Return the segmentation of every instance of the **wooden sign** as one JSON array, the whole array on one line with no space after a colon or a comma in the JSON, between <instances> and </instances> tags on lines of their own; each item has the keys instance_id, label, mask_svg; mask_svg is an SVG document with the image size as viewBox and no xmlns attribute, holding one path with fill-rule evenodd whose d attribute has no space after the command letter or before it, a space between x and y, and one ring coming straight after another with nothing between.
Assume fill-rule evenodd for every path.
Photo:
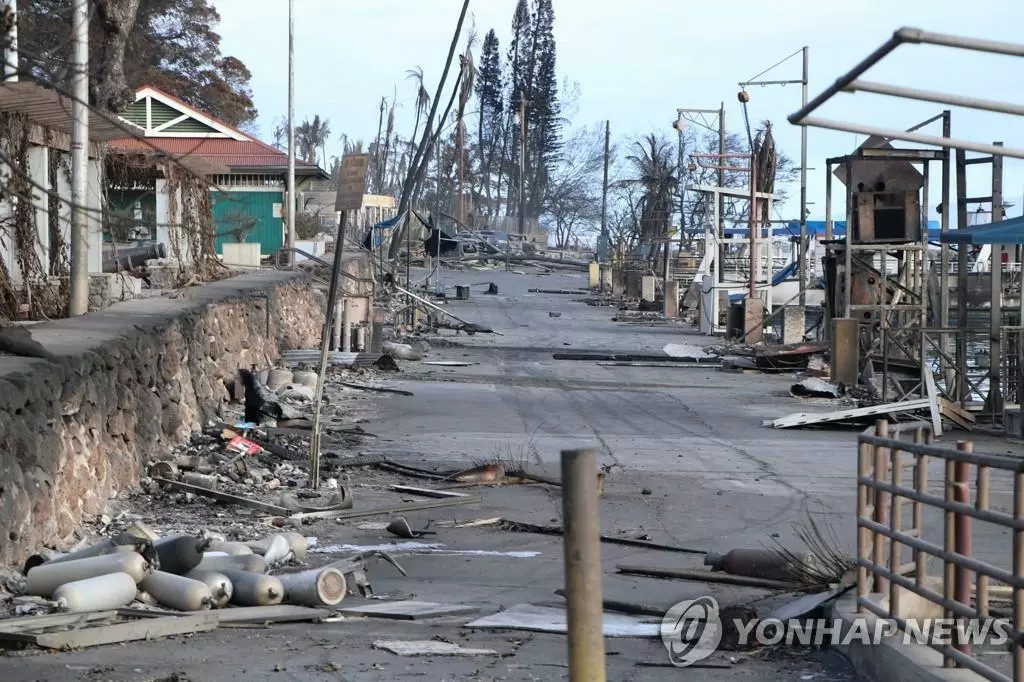
<instances>
[{"instance_id":1,"label":"wooden sign","mask_svg":"<svg viewBox=\"0 0 1024 682\"><path fill-rule=\"evenodd\" d=\"M335 210L339 211L358 210L362 207L363 197L366 190L366 183L369 160L369 154L348 154L343 157L339 171Z\"/></svg>"}]
</instances>

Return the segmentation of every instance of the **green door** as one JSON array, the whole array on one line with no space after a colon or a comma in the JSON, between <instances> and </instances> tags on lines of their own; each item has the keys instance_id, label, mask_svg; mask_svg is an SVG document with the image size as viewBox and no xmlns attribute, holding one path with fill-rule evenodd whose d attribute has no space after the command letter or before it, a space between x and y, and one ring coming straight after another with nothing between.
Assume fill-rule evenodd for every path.
<instances>
[{"instance_id":1,"label":"green door","mask_svg":"<svg viewBox=\"0 0 1024 682\"><path fill-rule=\"evenodd\" d=\"M212 205L214 221L216 251L220 254L224 243L235 243L241 241L261 244L261 250L264 255L270 254L280 249L283 244L283 221L281 217L283 204L283 191L245 191L213 190L212 195Z\"/></svg>"}]
</instances>

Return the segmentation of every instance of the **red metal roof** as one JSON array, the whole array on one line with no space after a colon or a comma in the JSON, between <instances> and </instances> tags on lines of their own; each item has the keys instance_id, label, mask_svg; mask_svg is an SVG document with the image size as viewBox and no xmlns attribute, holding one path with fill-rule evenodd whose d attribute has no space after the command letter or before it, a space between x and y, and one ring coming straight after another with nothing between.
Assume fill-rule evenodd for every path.
<instances>
[{"instance_id":1,"label":"red metal roof","mask_svg":"<svg viewBox=\"0 0 1024 682\"><path fill-rule=\"evenodd\" d=\"M191 156L198 157L235 170L242 170L246 168L287 168L287 154L255 139L243 141L219 138L172 138L148 137L144 139L130 138L113 140L108 143L109 147L117 150L147 152L158 151L175 158ZM296 168L312 170L318 168L314 165L296 158Z\"/></svg>"}]
</instances>

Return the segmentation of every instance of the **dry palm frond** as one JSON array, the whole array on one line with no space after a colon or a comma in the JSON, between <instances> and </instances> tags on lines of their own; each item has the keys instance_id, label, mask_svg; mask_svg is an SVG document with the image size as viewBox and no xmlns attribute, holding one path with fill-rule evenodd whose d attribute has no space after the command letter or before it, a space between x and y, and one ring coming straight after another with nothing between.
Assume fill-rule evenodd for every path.
<instances>
[{"instance_id":1,"label":"dry palm frond","mask_svg":"<svg viewBox=\"0 0 1024 682\"><path fill-rule=\"evenodd\" d=\"M792 526L797 537L803 545L802 550L794 550L785 546L777 540L773 540L775 546L774 551L789 564L796 580L810 587L820 587L839 582L856 564L855 559L841 549L841 543L832 525L819 523L809 513L805 519L794 522ZM805 556L809 553L812 558L808 561Z\"/></svg>"}]
</instances>

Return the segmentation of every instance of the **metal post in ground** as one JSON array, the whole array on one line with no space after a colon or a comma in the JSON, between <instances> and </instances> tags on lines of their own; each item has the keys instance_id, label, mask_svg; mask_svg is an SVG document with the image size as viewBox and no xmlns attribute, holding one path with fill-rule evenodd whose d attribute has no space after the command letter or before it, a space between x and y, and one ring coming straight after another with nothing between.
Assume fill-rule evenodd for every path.
<instances>
[{"instance_id":1,"label":"metal post in ground","mask_svg":"<svg viewBox=\"0 0 1024 682\"><path fill-rule=\"evenodd\" d=\"M327 303L324 325L322 329L318 375L313 404L314 408L310 452L310 489L319 489L320 455L321 436L320 429L322 398L328 362L331 331L337 306L337 299L343 265L344 243L347 224L347 211L343 210L340 215Z\"/></svg>"},{"instance_id":2,"label":"metal post in ground","mask_svg":"<svg viewBox=\"0 0 1024 682\"><path fill-rule=\"evenodd\" d=\"M971 558L973 554L972 529L972 516L958 512L955 516L955 551L962 556ZM968 608L972 605L971 591L974 573L962 565L957 565L955 573L954 599ZM954 480L953 484L954 499L958 502L966 505L970 503L970 484L969 477L970 463L957 461L954 468ZM958 628L955 646L958 651L971 655L971 645L962 635L963 631ZM968 454L973 452L973 443L966 441L958 441L957 450ZM962 618L957 618L958 625L963 627L967 625Z\"/></svg>"},{"instance_id":3,"label":"metal post in ground","mask_svg":"<svg viewBox=\"0 0 1024 682\"><path fill-rule=\"evenodd\" d=\"M561 455L564 543L565 584L567 607L569 682L604 682L606 678L603 627L603 611L598 510L598 486L596 454L593 450L564 450Z\"/></svg>"}]
</instances>

